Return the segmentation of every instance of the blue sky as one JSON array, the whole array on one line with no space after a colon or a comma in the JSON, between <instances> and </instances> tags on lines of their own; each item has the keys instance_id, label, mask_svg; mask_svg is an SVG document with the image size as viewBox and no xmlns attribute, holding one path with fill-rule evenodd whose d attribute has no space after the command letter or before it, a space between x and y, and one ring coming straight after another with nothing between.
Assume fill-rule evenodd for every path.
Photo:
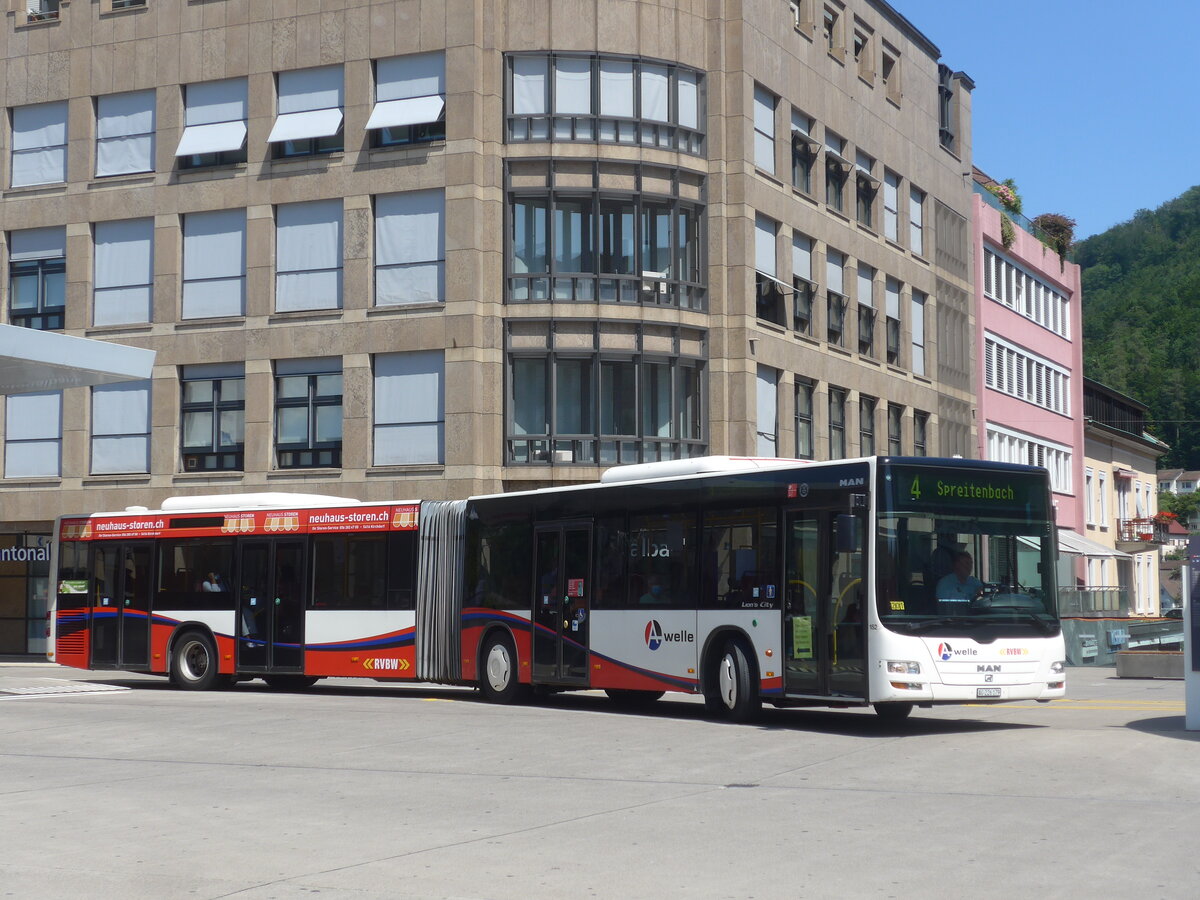
<instances>
[{"instance_id":1,"label":"blue sky","mask_svg":"<svg viewBox=\"0 0 1200 900\"><path fill-rule=\"evenodd\" d=\"M1076 238L1084 238L1131 218L1138 209L1155 208L1200 182L1200 100L1196 82L1200 67L1196 38L1200 31L1200 0L1159 0L1144 3L1113 0L890 0L893 6L941 49L943 63L968 74L976 83L973 99L974 164L998 180L1013 177L1023 198L1025 215L1059 212L1077 220Z\"/></svg>"}]
</instances>

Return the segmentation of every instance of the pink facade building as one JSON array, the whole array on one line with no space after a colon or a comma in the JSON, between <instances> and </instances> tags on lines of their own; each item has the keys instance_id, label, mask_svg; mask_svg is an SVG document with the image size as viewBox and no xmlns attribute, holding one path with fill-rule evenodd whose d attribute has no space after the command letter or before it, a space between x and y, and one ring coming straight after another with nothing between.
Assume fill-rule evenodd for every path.
<instances>
[{"instance_id":1,"label":"pink facade building","mask_svg":"<svg viewBox=\"0 0 1200 900\"><path fill-rule=\"evenodd\" d=\"M1083 486L1084 430L1080 268L1063 260L1036 237L1029 221L1003 210L1002 202L985 187L995 182L976 169L972 224L975 253L976 331L978 402L976 418L980 458L1043 465L1050 471L1059 528L1083 536L1085 527ZM1005 247L1003 217L1010 220L1012 242Z\"/></svg>"}]
</instances>

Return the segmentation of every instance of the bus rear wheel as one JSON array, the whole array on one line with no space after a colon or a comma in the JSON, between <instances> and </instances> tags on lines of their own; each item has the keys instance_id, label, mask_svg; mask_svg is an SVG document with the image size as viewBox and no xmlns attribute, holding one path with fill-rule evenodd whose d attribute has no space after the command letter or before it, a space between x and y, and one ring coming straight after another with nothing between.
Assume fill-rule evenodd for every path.
<instances>
[{"instance_id":1,"label":"bus rear wheel","mask_svg":"<svg viewBox=\"0 0 1200 900\"><path fill-rule=\"evenodd\" d=\"M664 691L633 690L625 689L605 689L606 696L616 704L624 708L637 709L649 707L664 695Z\"/></svg>"},{"instance_id":2,"label":"bus rear wheel","mask_svg":"<svg viewBox=\"0 0 1200 900\"><path fill-rule=\"evenodd\" d=\"M705 705L709 712L735 722L745 722L755 717L761 709L761 700L755 682L754 671L742 641L730 640L725 645L710 673L705 691Z\"/></svg>"},{"instance_id":3,"label":"bus rear wheel","mask_svg":"<svg viewBox=\"0 0 1200 900\"><path fill-rule=\"evenodd\" d=\"M874 710L881 721L888 722L900 722L906 719L910 714L914 708L914 704L906 702L888 702L874 704Z\"/></svg>"},{"instance_id":4,"label":"bus rear wheel","mask_svg":"<svg viewBox=\"0 0 1200 900\"><path fill-rule=\"evenodd\" d=\"M488 701L501 704L510 704L518 701L524 692L519 680L517 656L512 640L506 634L498 633L489 636L484 642L480 656L479 684L482 692Z\"/></svg>"},{"instance_id":5,"label":"bus rear wheel","mask_svg":"<svg viewBox=\"0 0 1200 900\"><path fill-rule=\"evenodd\" d=\"M273 689L285 691L301 691L312 687L319 679L318 677L295 674L263 675L263 681Z\"/></svg>"},{"instance_id":6,"label":"bus rear wheel","mask_svg":"<svg viewBox=\"0 0 1200 900\"><path fill-rule=\"evenodd\" d=\"M217 668L219 664L215 645L210 637L202 632L192 631L183 634L176 639L171 657L170 673L171 679L176 686L186 690L211 690L223 682Z\"/></svg>"}]
</instances>

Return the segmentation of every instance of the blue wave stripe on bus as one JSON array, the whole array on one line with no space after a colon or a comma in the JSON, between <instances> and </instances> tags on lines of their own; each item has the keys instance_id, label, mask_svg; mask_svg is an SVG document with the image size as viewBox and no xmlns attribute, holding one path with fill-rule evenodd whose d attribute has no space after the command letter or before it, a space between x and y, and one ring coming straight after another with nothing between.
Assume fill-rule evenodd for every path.
<instances>
[{"instance_id":1,"label":"blue wave stripe on bus","mask_svg":"<svg viewBox=\"0 0 1200 900\"><path fill-rule=\"evenodd\" d=\"M393 649L413 644L415 639L415 628L409 628L400 631L374 637L336 642L330 642L306 645L306 650L313 651L340 651L378 649Z\"/></svg>"}]
</instances>

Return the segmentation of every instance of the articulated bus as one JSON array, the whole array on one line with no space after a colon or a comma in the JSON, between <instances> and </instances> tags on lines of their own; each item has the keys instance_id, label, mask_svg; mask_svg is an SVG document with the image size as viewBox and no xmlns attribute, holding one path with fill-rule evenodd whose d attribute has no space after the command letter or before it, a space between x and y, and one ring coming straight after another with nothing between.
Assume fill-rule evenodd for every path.
<instances>
[{"instance_id":1,"label":"articulated bus","mask_svg":"<svg viewBox=\"0 0 1200 900\"><path fill-rule=\"evenodd\" d=\"M259 677L274 687L299 688L332 676L471 685L497 703L565 690L602 689L620 704L647 704L668 691L700 694L711 713L740 722L762 706L873 706L882 717L903 718L916 706L1054 699L1065 695L1065 650L1056 607L1056 536L1045 469L957 459L873 458L828 462L710 457L615 467L594 484L440 501L375 504L330 497L272 494L172 498L160 509L62 518L52 562L58 582L49 656L66 666L162 673L183 689L209 689Z\"/></svg>"}]
</instances>

